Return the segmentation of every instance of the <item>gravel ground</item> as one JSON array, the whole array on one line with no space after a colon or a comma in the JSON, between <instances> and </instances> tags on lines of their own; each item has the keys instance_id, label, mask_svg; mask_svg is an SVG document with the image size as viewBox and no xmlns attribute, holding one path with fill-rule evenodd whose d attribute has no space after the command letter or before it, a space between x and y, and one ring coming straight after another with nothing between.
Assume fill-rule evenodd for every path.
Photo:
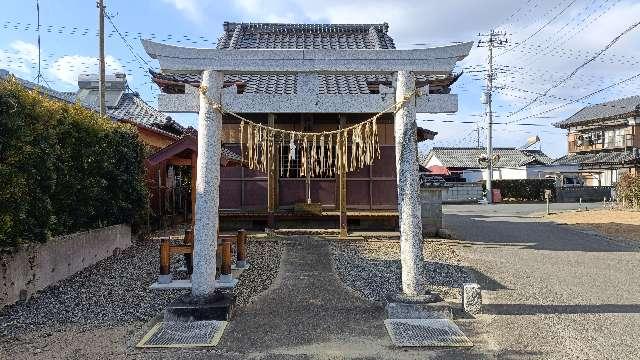
<instances>
[{"instance_id":1,"label":"gravel ground","mask_svg":"<svg viewBox=\"0 0 640 360\"><path fill-rule=\"evenodd\" d=\"M160 291L149 290L148 286L157 279L158 271L159 243L141 240L118 255L111 256L59 283L41 291L27 301L0 309L0 338L4 342L15 340L30 333L45 332L45 336L50 332L73 331L87 331L94 328L116 327L128 324L145 322L158 315L167 304L188 291L184 290ZM282 247L278 242L251 239L248 243L248 256L251 267L241 274L239 285L234 290L238 305L248 304L254 296L268 288L277 274ZM178 269L182 265L182 256L172 256L172 269ZM174 278L184 278L187 274L177 273Z\"/></svg>"},{"instance_id":2,"label":"gravel ground","mask_svg":"<svg viewBox=\"0 0 640 360\"><path fill-rule=\"evenodd\" d=\"M358 241L350 242L338 241L332 242L333 257L338 275L345 284L369 300L378 301L385 301L389 296L401 293L401 279L400 246L399 241L385 240L377 240L375 241ZM437 239L426 239L423 252L426 261L424 268L428 287L437 292L447 300L459 300L461 284L469 280L469 276L463 267L459 266L460 258L450 246Z\"/></svg>"},{"instance_id":3,"label":"gravel ground","mask_svg":"<svg viewBox=\"0 0 640 360\"><path fill-rule=\"evenodd\" d=\"M280 264L280 260L283 250L283 246L281 242L268 239L262 240L250 240L248 243L247 254L250 267L241 274L239 286L234 289L234 294L236 301L236 306L245 306L252 302L258 294L268 289L278 274Z\"/></svg>"}]
</instances>

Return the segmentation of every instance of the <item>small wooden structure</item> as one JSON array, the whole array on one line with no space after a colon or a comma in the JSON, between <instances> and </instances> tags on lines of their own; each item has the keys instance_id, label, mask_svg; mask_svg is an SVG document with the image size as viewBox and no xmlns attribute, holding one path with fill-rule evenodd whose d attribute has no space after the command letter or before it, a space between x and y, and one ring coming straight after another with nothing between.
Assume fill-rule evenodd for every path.
<instances>
[{"instance_id":1,"label":"small wooden structure","mask_svg":"<svg viewBox=\"0 0 640 360\"><path fill-rule=\"evenodd\" d=\"M237 231L237 235L232 235L222 234L218 235L217 257L220 259L218 268L220 275L220 281L227 282L231 281L232 271L232 248L235 242L236 256L236 268L245 268L247 264L246 235L246 231L241 229ZM193 251L193 229L186 229L182 244L171 244L172 237L160 237L154 238L161 241L160 248L160 272L159 283L164 284L171 282L171 271L170 266L171 255L180 254L184 255L188 274L191 275L193 271L192 259Z\"/></svg>"},{"instance_id":2,"label":"small wooden structure","mask_svg":"<svg viewBox=\"0 0 640 360\"><path fill-rule=\"evenodd\" d=\"M149 168L158 169L158 175L157 186L150 189L160 205L153 207L159 209L161 216L170 217L175 214L162 210L166 210L161 204L170 196L175 187L166 185L173 182L168 177L170 167L189 167L190 188L188 193L184 193L188 196L187 207L188 211L184 211L184 222L188 222L189 215L192 222L195 206L195 181L191 180L196 178L197 148L197 132L193 131L192 132L179 138L169 145L157 151L146 159L146 166ZM221 160L221 166L226 167L234 167L242 165L240 157L229 151L225 151L222 155ZM174 225L176 221L172 218L164 223Z\"/></svg>"}]
</instances>

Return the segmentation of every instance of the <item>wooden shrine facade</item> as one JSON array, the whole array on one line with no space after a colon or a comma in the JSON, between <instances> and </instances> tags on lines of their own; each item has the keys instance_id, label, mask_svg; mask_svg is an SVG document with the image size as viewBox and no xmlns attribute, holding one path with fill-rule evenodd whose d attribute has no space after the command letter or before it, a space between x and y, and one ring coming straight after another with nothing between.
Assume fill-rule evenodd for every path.
<instances>
[{"instance_id":1,"label":"wooden shrine facade","mask_svg":"<svg viewBox=\"0 0 640 360\"><path fill-rule=\"evenodd\" d=\"M216 49L196 49L173 46L142 40L146 52L160 63L160 72L150 72L162 91L158 98L159 110L167 112L199 112L203 116L203 98L198 90L204 70L213 70L225 76L219 85L221 89L214 92L224 112L235 112L250 120L275 128L306 132L328 131L358 123L377 113L387 111L379 119L378 141L382 155L372 165L353 172L346 171L319 177L300 176L295 165L279 158L280 149L276 149L274 158L268 158L268 171L261 173L243 166L220 168L219 201L218 207L220 216L255 217L265 216L269 224L273 226L274 219L297 215L296 205L306 203L319 204L323 210L319 215L339 217L341 230L346 230L347 213L398 217L399 176L396 171L399 140L394 135L398 131L397 116L390 107L413 89L419 92L411 96L409 117L416 113L452 113L457 111L457 95L449 93L449 87L460 76L453 73L453 65L468 54L472 43L428 49L396 50L386 34L386 25L323 25L311 26L296 24L225 24L225 34ZM240 119L225 113L221 118L220 140L223 148L240 155ZM434 132L414 128L411 142L433 138ZM403 84L408 83L409 88L398 93L397 78L398 71L403 71ZM318 48L315 44L327 40L329 45ZM407 167L417 167L417 155ZM306 39L307 43L293 42L289 39Z\"/></svg>"}]
</instances>

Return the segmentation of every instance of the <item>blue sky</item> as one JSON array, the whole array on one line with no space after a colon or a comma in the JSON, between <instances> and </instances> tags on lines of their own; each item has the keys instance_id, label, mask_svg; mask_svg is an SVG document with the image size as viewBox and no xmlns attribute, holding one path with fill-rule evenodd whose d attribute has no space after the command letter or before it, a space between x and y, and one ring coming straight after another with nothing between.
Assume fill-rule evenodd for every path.
<instances>
[{"instance_id":1,"label":"blue sky","mask_svg":"<svg viewBox=\"0 0 640 360\"><path fill-rule=\"evenodd\" d=\"M566 153L565 133L549 124L567 117L587 104L639 94L640 80L630 81L571 105L549 110L635 74L639 70L640 31L634 30L626 35L604 54L573 77L524 110L513 113L563 78L627 27L640 18L640 2L631 0L563 0L419 1L329 0L312 2L307 0L245 0L225 1L203 0L105 0L108 13L133 50L115 33L112 25L106 21L106 51L109 71L124 71L128 76L130 87L139 92L144 99L154 105L158 90L149 80L146 69L157 67L157 63L145 55L138 37L198 47L212 47L220 34L223 21L353 23L389 22L391 35L400 49L445 45L455 41L479 40L477 34L495 28L507 31L511 49L503 55L497 49L496 65L499 70L495 83L498 87L494 97L495 122L508 124L495 125L494 146L520 146L529 136L538 135L543 140L538 146L554 157ZM76 74L96 72L97 38L97 9L93 0L40 0L42 73L47 83L59 90L72 91L76 89ZM485 76L486 48L474 48L470 56L458 66L466 72L452 90L459 95L459 113L452 115L420 114L419 124L440 133L429 146L475 146L480 133L480 142L484 144L484 109L480 101ZM37 74L36 0L5 0L0 18L0 67L32 81ZM196 115L173 115L186 124L195 124Z\"/></svg>"}]
</instances>

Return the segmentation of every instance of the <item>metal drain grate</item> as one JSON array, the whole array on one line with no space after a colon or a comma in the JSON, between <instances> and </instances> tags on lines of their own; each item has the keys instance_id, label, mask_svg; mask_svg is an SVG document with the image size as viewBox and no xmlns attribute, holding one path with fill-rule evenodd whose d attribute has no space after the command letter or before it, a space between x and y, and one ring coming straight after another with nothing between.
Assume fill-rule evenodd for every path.
<instances>
[{"instance_id":1,"label":"metal drain grate","mask_svg":"<svg viewBox=\"0 0 640 360\"><path fill-rule=\"evenodd\" d=\"M160 322L151 329L138 344L137 347L197 347L216 346L222 335L227 323L226 321L213 321L172 322Z\"/></svg>"},{"instance_id":2,"label":"metal drain grate","mask_svg":"<svg viewBox=\"0 0 640 360\"><path fill-rule=\"evenodd\" d=\"M412 346L417 347L421 346L444 347L464 347L473 345L455 323L447 319L389 319L385 321L385 325L392 341L395 346Z\"/></svg>"}]
</instances>

